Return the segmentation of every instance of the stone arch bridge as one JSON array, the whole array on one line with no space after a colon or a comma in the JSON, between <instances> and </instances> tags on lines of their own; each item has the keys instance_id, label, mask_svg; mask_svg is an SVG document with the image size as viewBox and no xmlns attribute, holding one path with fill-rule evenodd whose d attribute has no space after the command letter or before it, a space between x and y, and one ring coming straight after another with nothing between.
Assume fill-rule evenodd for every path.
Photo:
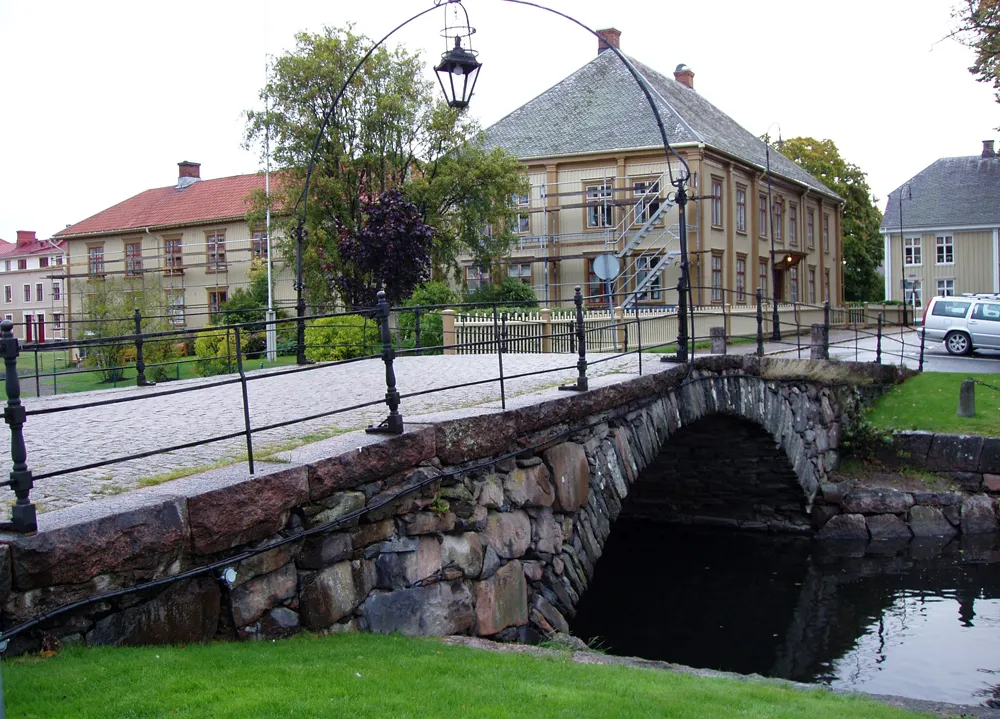
<instances>
[{"instance_id":1,"label":"stone arch bridge","mask_svg":"<svg viewBox=\"0 0 1000 719\"><path fill-rule=\"evenodd\" d=\"M212 571L138 594L94 603L50 620L15 637L13 651L33 649L46 634L98 644L196 641L218 636L252 638L286 635L303 628L316 631L351 629L426 635L461 633L507 638L563 630L587 586L616 519L623 513L757 531L811 532L817 491L837 462L840 430L861 397L899 380L896 368L875 365L731 357L710 357L643 376L604 376L586 393L545 392L508 402L508 410L475 408L408 420L405 434L389 438L352 433L294 450L291 463L266 465L251 478L239 467L225 468L41 516L38 535L0 537L0 589L5 629L70 601L227 561L236 574Z\"/></svg>"}]
</instances>

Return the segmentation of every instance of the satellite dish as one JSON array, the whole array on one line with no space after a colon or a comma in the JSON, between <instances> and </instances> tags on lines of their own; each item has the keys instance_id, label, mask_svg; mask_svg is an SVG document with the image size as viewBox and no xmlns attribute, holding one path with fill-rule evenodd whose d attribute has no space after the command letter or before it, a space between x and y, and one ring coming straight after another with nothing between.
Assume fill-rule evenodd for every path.
<instances>
[{"instance_id":1,"label":"satellite dish","mask_svg":"<svg viewBox=\"0 0 1000 719\"><path fill-rule=\"evenodd\" d=\"M620 269L620 263L618 258L614 254L606 253L596 257L593 262L593 269L598 278L605 281L614 279L618 276Z\"/></svg>"}]
</instances>

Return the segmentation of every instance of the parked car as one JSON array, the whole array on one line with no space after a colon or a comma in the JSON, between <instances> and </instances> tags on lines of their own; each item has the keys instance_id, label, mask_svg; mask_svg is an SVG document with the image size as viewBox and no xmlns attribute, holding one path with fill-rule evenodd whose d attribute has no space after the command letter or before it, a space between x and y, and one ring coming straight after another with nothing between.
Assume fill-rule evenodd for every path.
<instances>
[{"instance_id":1,"label":"parked car","mask_svg":"<svg viewBox=\"0 0 1000 719\"><path fill-rule=\"evenodd\" d=\"M948 352L954 355L966 355L977 349L1000 350L1000 294L966 294L960 296L932 297L924 309L922 324L925 337L930 340L943 341Z\"/></svg>"}]
</instances>

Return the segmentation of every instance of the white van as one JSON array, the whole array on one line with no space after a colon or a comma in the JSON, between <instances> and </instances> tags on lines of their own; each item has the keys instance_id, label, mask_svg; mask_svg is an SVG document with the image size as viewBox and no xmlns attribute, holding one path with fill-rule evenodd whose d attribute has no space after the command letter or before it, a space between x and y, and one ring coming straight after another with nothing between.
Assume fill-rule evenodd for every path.
<instances>
[{"instance_id":1,"label":"white van","mask_svg":"<svg viewBox=\"0 0 1000 719\"><path fill-rule=\"evenodd\" d=\"M938 296L931 298L924 310L922 323L926 339L943 341L948 352L954 355L966 355L977 349L1000 350L1000 296L993 293L944 297Z\"/></svg>"}]
</instances>

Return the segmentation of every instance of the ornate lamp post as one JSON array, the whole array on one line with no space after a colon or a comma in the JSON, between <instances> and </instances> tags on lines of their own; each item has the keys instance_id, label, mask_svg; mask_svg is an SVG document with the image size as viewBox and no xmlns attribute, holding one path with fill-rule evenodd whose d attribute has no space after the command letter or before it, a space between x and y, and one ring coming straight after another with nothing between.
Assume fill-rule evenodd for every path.
<instances>
[{"instance_id":1,"label":"ornate lamp post","mask_svg":"<svg viewBox=\"0 0 1000 719\"><path fill-rule=\"evenodd\" d=\"M442 34L449 43L454 39L454 44L443 55L438 65L434 68L447 102L451 107L466 108L470 102L481 67L476 52L471 49L471 37L476 31L469 24L467 14L461 0L433 0L433 6L422 11L397 26L372 46L349 74L324 116L309 157L303 191L299 199L301 210L295 233L297 255L296 262L297 362L305 365L304 321L306 306L303 292L302 261L308 193L317 151L334 112L351 82L374 51L396 32L413 21L438 8L450 6L461 8L465 18L465 25L446 26ZM664 147L667 167L675 193L675 202L678 208L681 257L681 282L678 288L691 299L687 245L686 206L688 199L686 186L692 175L685 159L670 146L663 121L648 84L631 62L612 44L609 49L615 53L641 89L653 113ZM569 15L528 0L500 0L505 2L537 8L567 19L599 38L599 33ZM678 358L686 358L688 326L686 321L679 323ZM670 158L676 159L683 169L675 178ZM690 323L694 323L693 302L688 302L691 308ZM468 47L461 46L463 37L468 41Z\"/></svg>"},{"instance_id":2,"label":"ornate lamp post","mask_svg":"<svg viewBox=\"0 0 1000 719\"><path fill-rule=\"evenodd\" d=\"M906 262L904 232L903 215L903 199L912 199L911 189L909 183L905 183L900 189L898 199L898 204L900 220L901 263L901 280L900 284L901 288L902 306L902 322L904 326L909 326L907 312L906 291Z\"/></svg>"},{"instance_id":3,"label":"ornate lamp post","mask_svg":"<svg viewBox=\"0 0 1000 719\"><path fill-rule=\"evenodd\" d=\"M780 319L777 296L778 272L775 245L774 222L773 218L774 206L772 199L772 188L770 162L770 137L769 132L772 126L778 125L779 138L778 143L779 149L783 144L780 126L776 123L772 123L765 133L765 145L767 185L768 218L770 241L770 250L772 277L772 341L781 341Z\"/></svg>"}]
</instances>

